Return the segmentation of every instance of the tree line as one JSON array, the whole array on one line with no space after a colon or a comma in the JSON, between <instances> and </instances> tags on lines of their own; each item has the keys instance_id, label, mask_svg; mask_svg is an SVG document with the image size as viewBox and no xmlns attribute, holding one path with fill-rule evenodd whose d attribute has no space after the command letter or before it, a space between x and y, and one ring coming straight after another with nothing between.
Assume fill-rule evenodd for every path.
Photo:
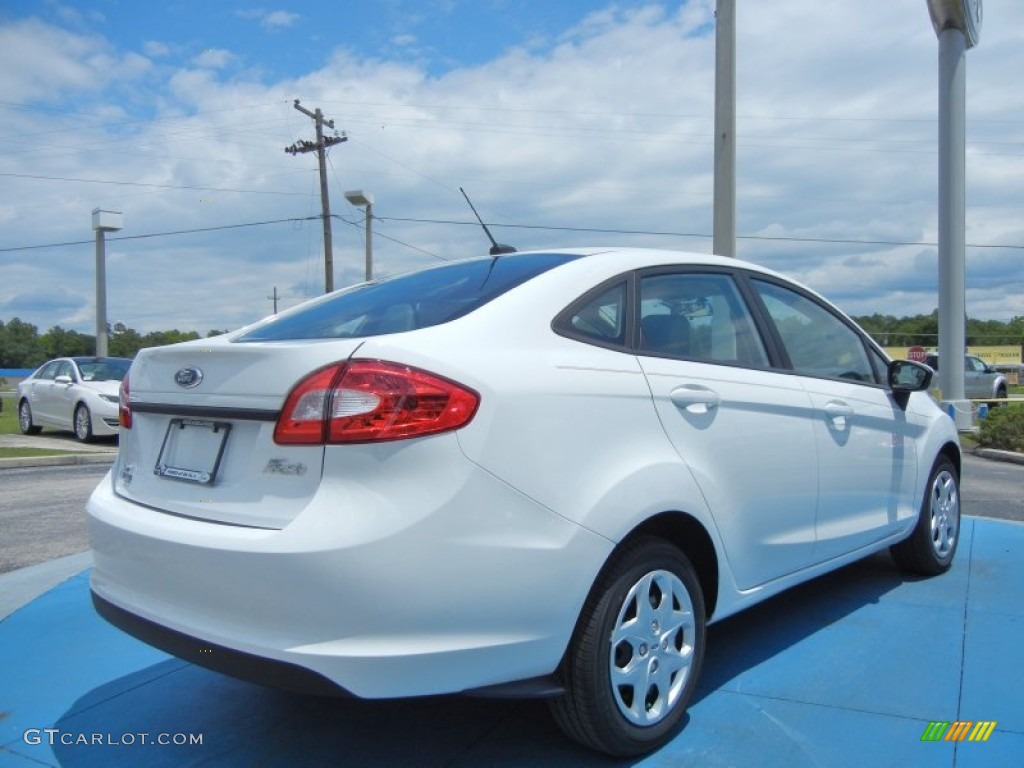
<instances>
[{"instance_id":1,"label":"tree line","mask_svg":"<svg viewBox=\"0 0 1024 768\"><path fill-rule=\"evenodd\" d=\"M96 336L56 326L41 334L35 325L16 318L6 322L0 320L0 368L33 369L53 357L90 356L95 354ZM157 331L143 334L118 322L108 326L108 354L113 357L133 357L142 348L164 345L201 338L198 332L177 330ZM205 337L219 335L226 331L210 330Z\"/></svg>"},{"instance_id":2,"label":"tree line","mask_svg":"<svg viewBox=\"0 0 1024 768\"><path fill-rule=\"evenodd\" d=\"M56 357L93 355L95 351L95 336L55 326L40 334L37 327L16 317L6 323L0 320L0 368L35 368L47 360ZM938 337L938 310L929 314L905 317L877 314L853 318L883 347L905 346L936 346ZM117 357L133 357L142 348L164 345L201 338L199 332L174 329L141 334L118 321L108 327L108 354ZM1024 345L1024 314L1008 321L968 319L967 324L967 346ZM209 330L206 337L223 334L223 330Z\"/></svg>"}]
</instances>

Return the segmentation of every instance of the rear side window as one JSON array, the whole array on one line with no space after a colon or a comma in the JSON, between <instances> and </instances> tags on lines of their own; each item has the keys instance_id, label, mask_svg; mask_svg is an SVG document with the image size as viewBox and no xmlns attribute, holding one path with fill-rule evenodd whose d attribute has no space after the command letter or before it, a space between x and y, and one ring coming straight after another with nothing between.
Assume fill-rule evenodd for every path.
<instances>
[{"instance_id":1,"label":"rear side window","mask_svg":"<svg viewBox=\"0 0 1024 768\"><path fill-rule=\"evenodd\" d=\"M273 319L238 338L237 342L308 339L365 337L414 330L441 324L466 315L513 288L553 268L580 257L572 254L523 254L458 262L394 277L363 285L324 298Z\"/></svg>"}]
</instances>

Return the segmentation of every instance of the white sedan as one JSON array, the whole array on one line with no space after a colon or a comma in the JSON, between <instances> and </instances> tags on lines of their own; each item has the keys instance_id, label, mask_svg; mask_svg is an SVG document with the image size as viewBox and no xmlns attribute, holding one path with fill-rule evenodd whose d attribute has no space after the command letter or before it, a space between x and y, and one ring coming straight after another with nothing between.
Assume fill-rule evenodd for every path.
<instances>
[{"instance_id":1,"label":"white sedan","mask_svg":"<svg viewBox=\"0 0 1024 768\"><path fill-rule=\"evenodd\" d=\"M300 690L378 698L469 692L479 695L545 696L565 733L591 748L622 757L654 749L677 733L699 677L708 622L719 620L790 587L887 547L907 571L936 575L950 568L958 543L960 450L954 424L927 395L932 370L915 362L891 361L849 318L812 291L751 263L697 254L631 249L530 252L461 261L341 290L222 337L141 351L122 385L120 455L87 504L95 566L90 579L94 605L109 622L180 657L239 677Z\"/></svg>"},{"instance_id":2,"label":"white sedan","mask_svg":"<svg viewBox=\"0 0 1024 768\"><path fill-rule=\"evenodd\" d=\"M118 434L118 394L121 381L131 365L131 359L104 357L69 357L50 360L17 385L17 400L20 431L24 434L38 434L43 427L72 430L77 438L85 443L97 436L109 436Z\"/></svg>"}]
</instances>

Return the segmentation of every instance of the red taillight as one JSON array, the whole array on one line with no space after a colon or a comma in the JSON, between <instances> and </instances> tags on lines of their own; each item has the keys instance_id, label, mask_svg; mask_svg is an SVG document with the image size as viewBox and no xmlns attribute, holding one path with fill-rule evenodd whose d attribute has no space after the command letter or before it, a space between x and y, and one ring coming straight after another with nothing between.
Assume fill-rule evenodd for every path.
<instances>
[{"instance_id":1,"label":"red taillight","mask_svg":"<svg viewBox=\"0 0 1024 768\"><path fill-rule=\"evenodd\" d=\"M419 369L395 363L375 360L355 360L316 371L294 387L288 397L275 429L274 440L279 444L355 443L394 440L428 435L460 428L471 420L479 404L477 393L454 382Z\"/></svg>"},{"instance_id":2,"label":"red taillight","mask_svg":"<svg viewBox=\"0 0 1024 768\"><path fill-rule=\"evenodd\" d=\"M132 413L129 400L129 376L126 372L119 389L119 401L118 418L120 426L125 429L132 429Z\"/></svg>"}]
</instances>

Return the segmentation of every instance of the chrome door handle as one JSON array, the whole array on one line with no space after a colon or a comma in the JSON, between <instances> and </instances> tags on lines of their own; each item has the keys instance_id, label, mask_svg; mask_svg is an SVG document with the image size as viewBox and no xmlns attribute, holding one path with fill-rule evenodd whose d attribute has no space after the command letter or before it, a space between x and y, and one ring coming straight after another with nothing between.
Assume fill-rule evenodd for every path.
<instances>
[{"instance_id":1,"label":"chrome door handle","mask_svg":"<svg viewBox=\"0 0 1024 768\"><path fill-rule=\"evenodd\" d=\"M670 396L671 401L678 407L693 413L705 413L719 406L722 397L716 392L703 387L681 386L671 391Z\"/></svg>"},{"instance_id":2,"label":"chrome door handle","mask_svg":"<svg viewBox=\"0 0 1024 768\"><path fill-rule=\"evenodd\" d=\"M834 401L827 403L824 407L824 411L826 415L837 429L845 429L847 426L847 419L851 418L854 414L854 409L850 406L844 403Z\"/></svg>"}]
</instances>

